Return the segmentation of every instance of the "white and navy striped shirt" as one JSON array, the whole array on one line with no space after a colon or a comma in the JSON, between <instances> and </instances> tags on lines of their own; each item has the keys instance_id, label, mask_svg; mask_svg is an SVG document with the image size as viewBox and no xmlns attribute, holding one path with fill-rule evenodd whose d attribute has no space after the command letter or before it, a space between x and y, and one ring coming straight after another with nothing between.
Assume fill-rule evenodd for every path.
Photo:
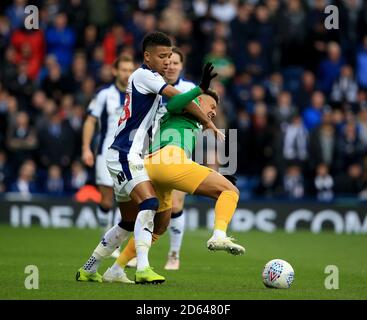
<instances>
[{"instance_id":1,"label":"white and navy striped shirt","mask_svg":"<svg viewBox=\"0 0 367 320\"><path fill-rule=\"evenodd\" d=\"M111 148L119 151L121 160L128 160L132 162L140 162L146 146L144 143L149 134L158 108L161 103L162 98L161 93L167 84L160 74L150 69L147 65L143 64L140 68L133 72L129 78L126 92L125 101L121 117L118 122L118 127Z\"/></svg>"},{"instance_id":2,"label":"white and navy striped shirt","mask_svg":"<svg viewBox=\"0 0 367 320\"><path fill-rule=\"evenodd\" d=\"M115 84L109 84L98 91L95 96L90 103L88 107L87 113L92 116L98 119L100 127L100 136L97 154L103 154L107 151L109 146L112 144L117 127L118 120L120 116L122 107L124 103L125 97L125 92L120 91Z\"/></svg>"}]
</instances>

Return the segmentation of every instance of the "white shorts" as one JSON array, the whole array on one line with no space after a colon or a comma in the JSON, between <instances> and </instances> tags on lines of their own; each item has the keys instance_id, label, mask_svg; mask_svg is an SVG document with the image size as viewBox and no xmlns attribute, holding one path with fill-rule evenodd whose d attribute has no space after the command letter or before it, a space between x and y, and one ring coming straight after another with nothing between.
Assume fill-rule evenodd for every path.
<instances>
[{"instance_id":1,"label":"white shorts","mask_svg":"<svg viewBox=\"0 0 367 320\"><path fill-rule=\"evenodd\" d=\"M135 188L135 186L144 181L150 181L149 177L145 168L143 159L134 162L120 159L119 151L113 149L109 149L106 156L107 167L109 172L112 177L113 183L114 188L115 198L117 202L126 202L131 200L130 195L131 191Z\"/></svg>"},{"instance_id":2,"label":"white shorts","mask_svg":"<svg viewBox=\"0 0 367 320\"><path fill-rule=\"evenodd\" d=\"M106 153L95 156L97 157L96 158L95 170L96 180L96 184L104 186L113 187L113 180L108 170L106 160Z\"/></svg>"}]
</instances>

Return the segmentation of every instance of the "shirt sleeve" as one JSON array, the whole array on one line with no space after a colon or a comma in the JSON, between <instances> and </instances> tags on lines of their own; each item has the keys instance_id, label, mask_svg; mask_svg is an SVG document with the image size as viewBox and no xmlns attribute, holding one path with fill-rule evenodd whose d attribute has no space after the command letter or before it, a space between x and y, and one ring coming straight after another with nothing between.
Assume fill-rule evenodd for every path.
<instances>
[{"instance_id":1,"label":"shirt sleeve","mask_svg":"<svg viewBox=\"0 0 367 320\"><path fill-rule=\"evenodd\" d=\"M134 85L139 92L145 94L153 93L156 94L161 94L163 90L167 85L167 84L161 75L157 72L153 72L150 70L143 69L145 70L142 70L137 74L133 80Z\"/></svg>"},{"instance_id":2,"label":"shirt sleeve","mask_svg":"<svg viewBox=\"0 0 367 320\"><path fill-rule=\"evenodd\" d=\"M101 90L100 92L96 94L89 104L88 107L87 111L88 115L94 116L95 117L99 119L105 107L106 101L106 94L105 90Z\"/></svg>"}]
</instances>

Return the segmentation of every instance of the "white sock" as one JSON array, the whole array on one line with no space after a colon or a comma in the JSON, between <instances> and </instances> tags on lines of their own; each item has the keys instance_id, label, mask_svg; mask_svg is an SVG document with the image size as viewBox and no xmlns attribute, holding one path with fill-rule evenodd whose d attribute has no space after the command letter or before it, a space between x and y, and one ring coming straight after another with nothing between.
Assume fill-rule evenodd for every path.
<instances>
[{"instance_id":1,"label":"white sock","mask_svg":"<svg viewBox=\"0 0 367 320\"><path fill-rule=\"evenodd\" d=\"M92 273L97 272L99 266L102 259L109 257L116 248L120 247L123 242L129 238L131 232L126 230L122 228L117 224L106 232L101 241L97 246L94 251L92 255L88 260L82 268L87 271Z\"/></svg>"},{"instance_id":2,"label":"white sock","mask_svg":"<svg viewBox=\"0 0 367 320\"><path fill-rule=\"evenodd\" d=\"M115 273L121 274L124 273L124 268L123 268L116 262L112 265L111 270L114 274Z\"/></svg>"},{"instance_id":3,"label":"white sock","mask_svg":"<svg viewBox=\"0 0 367 320\"><path fill-rule=\"evenodd\" d=\"M181 216L175 218L171 218L169 227L170 241L170 246L169 255L171 255L173 251L174 252L176 253L177 258L179 257L179 253L181 248L183 237L185 225L185 218L184 214L179 215Z\"/></svg>"},{"instance_id":4,"label":"white sock","mask_svg":"<svg viewBox=\"0 0 367 320\"><path fill-rule=\"evenodd\" d=\"M154 220L155 210L143 210L138 213L135 224L134 231L135 244L136 248L137 260L137 271L141 271L149 266L148 253L151 245L152 239L152 234L154 225L153 218Z\"/></svg>"},{"instance_id":5,"label":"white sock","mask_svg":"<svg viewBox=\"0 0 367 320\"><path fill-rule=\"evenodd\" d=\"M220 238L224 238L227 237L226 232L221 230L215 229L213 233L213 237L216 239Z\"/></svg>"}]
</instances>

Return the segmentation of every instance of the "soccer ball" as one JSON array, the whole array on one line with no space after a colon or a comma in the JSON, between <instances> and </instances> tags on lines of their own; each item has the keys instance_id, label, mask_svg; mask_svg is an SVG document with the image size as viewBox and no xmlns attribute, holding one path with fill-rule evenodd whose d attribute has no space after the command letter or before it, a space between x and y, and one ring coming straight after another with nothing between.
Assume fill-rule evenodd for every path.
<instances>
[{"instance_id":1,"label":"soccer ball","mask_svg":"<svg viewBox=\"0 0 367 320\"><path fill-rule=\"evenodd\" d=\"M294 272L293 268L287 261L280 259L273 259L267 263L264 267L262 274L262 279L265 286L269 288L287 289L291 286L294 280Z\"/></svg>"}]
</instances>

